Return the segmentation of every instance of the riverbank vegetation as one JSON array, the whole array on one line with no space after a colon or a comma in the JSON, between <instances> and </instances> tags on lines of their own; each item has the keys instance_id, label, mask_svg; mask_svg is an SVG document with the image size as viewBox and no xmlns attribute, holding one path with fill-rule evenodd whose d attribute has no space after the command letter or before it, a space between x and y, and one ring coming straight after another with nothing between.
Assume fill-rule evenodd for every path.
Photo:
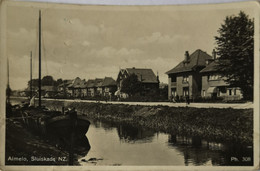
<instances>
[{"instance_id":1,"label":"riverbank vegetation","mask_svg":"<svg viewBox=\"0 0 260 171\"><path fill-rule=\"evenodd\" d=\"M225 140L226 141L235 141L242 143L252 144L253 136L253 109L237 109L227 108L225 109L209 108L174 107L160 106L146 106L136 105L114 104L89 103L85 102L72 102L50 101L44 101L44 105L52 109L60 110L61 106L70 107L70 108L75 107L79 113L93 119L99 119L117 122L123 122L145 127L164 132L190 135L194 136L196 135L217 141Z\"/></svg>"}]
</instances>

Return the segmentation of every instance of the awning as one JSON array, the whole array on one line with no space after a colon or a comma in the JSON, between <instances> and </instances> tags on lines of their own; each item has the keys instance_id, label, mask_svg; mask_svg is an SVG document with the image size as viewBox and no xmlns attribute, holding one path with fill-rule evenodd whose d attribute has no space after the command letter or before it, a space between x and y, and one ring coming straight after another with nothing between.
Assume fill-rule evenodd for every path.
<instances>
[{"instance_id":1,"label":"awning","mask_svg":"<svg viewBox=\"0 0 260 171\"><path fill-rule=\"evenodd\" d=\"M207 93L217 93L217 88L215 87L210 87L207 89Z\"/></svg>"}]
</instances>

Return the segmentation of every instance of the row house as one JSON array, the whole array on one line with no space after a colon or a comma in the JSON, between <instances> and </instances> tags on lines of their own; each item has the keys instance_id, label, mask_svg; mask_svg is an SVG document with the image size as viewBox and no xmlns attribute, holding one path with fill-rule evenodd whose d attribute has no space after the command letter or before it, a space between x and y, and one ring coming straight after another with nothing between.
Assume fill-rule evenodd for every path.
<instances>
[{"instance_id":1,"label":"row house","mask_svg":"<svg viewBox=\"0 0 260 171\"><path fill-rule=\"evenodd\" d=\"M103 80L104 79L98 78L94 79L89 79L86 84L85 87L86 91L86 95L89 96L93 97L97 95L100 95L102 93L102 89L101 87Z\"/></svg>"},{"instance_id":2,"label":"row house","mask_svg":"<svg viewBox=\"0 0 260 171\"><path fill-rule=\"evenodd\" d=\"M104 79L101 88L102 86L102 93L104 96L113 95L114 95L115 91L116 93L117 88L117 84L115 80L111 77L105 77Z\"/></svg>"},{"instance_id":3,"label":"row house","mask_svg":"<svg viewBox=\"0 0 260 171\"><path fill-rule=\"evenodd\" d=\"M85 80L82 80L78 77L74 78L76 79L70 80L64 80L63 83L58 86L58 92L62 95L66 97L81 97L82 95L82 90Z\"/></svg>"},{"instance_id":4,"label":"row house","mask_svg":"<svg viewBox=\"0 0 260 171\"><path fill-rule=\"evenodd\" d=\"M116 82L113 78L109 77L102 78L90 79L86 81L85 79L82 80L78 77L72 80L64 80L63 83L58 86L58 91L61 95L65 95L67 97L74 97L78 98L85 97L90 96L88 97L93 97L98 95L105 96L113 94L117 90L117 86Z\"/></svg>"},{"instance_id":5,"label":"row house","mask_svg":"<svg viewBox=\"0 0 260 171\"><path fill-rule=\"evenodd\" d=\"M73 97L82 97L82 90L85 82L86 82L85 80L81 80L78 76L77 79L76 77L70 85L68 85L68 88L69 92L72 96Z\"/></svg>"},{"instance_id":6,"label":"row house","mask_svg":"<svg viewBox=\"0 0 260 171\"><path fill-rule=\"evenodd\" d=\"M157 92L159 89L159 79L158 75L156 76L152 70L153 69L149 69L137 68L133 67L133 68L120 69L119 74L118 72L117 83L118 91L116 92L120 92L122 85L123 80L125 79L132 74L138 75L137 76L138 79L142 84L144 92L142 93Z\"/></svg>"},{"instance_id":7,"label":"row house","mask_svg":"<svg viewBox=\"0 0 260 171\"><path fill-rule=\"evenodd\" d=\"M59 95L66 96L64 97L71 96L70 91L68 88L69 85L72 84L73 80L63 80L63 83L59 85L58 86L58 91Z\"/></svg>"},{"instance_id":8,"label":"row house","mask_svg":"<svg viewBox=\"0 0 260 171\"><path fill-rule=\"evenodd\" d=\"M89 79L86 83L84 89L86 89L86 95L89 96L93 97L96 96L106 96L114 94L117 88L116 81L111 77L107 77L103 78Z\"/></svg>"},{"instance_id":9,"label":"row house","mask_svg":"<svg viewBox=\"0 0 260 171\"><path fill-rule=\"evenodd\" d=\"M179 96L184 96L182 97L188 96L191 98L203 97L204 98L211 98L222 97L228 100L237 100L242 98L241 90L237 87L230 87L228 83L225 81L225 77L223 77L218 73L217 66L217 62L216 53L214 49L211 56L199 49L189 55L188 51L185 52L185 59L170 71L166 72L168 75L168 98Z\"/></svg>"}]
</instances>

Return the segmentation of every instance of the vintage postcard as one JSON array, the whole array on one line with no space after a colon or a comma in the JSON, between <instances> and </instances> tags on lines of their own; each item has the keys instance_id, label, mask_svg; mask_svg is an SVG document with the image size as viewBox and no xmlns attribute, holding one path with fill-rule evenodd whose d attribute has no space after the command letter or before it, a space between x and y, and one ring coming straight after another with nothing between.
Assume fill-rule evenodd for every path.
<instances>
[{"instance_id":1,"label":"vintage postcard","mask_svg":"<svg viewBox=\"0 0 260 171\"><path fill-rule=\"evenodd\" d=\"M1 111L1 129L0 170L129 170L259 170L259 8L259 3L255 1L234 3L197 5L141 5L137 6L107 5L82 5L30 2L1 1L0 20L1 89L0 93Z\"/></svg>"}]
</instances>

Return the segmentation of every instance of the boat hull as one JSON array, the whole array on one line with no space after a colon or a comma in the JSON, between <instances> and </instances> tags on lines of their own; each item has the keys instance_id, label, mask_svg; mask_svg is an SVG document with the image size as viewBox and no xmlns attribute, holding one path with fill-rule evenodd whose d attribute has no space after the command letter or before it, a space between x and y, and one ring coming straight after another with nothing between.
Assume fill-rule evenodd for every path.
<instances>
[{"instance_id":1,"label":"boat hull","mask_svg":"<svg viewBox=\"0 0 260 171\"><path fill-rule=\"evenodd\" d=\"M89 128L90 122L83 116L77 116L77 118L76 120L72 120L68 115L62 115L64 116L59 116L52 118L49 119L46 124L47 131L63 137L69 137L72 132L74 131L75 135L80 137L85 136Z\"/></svg>"},{"instance_id":2,"label":"boat hull","mask_svg":"<svg viewBox=\"0 0 260 171\"><path fill-rule=\"evenodd\" d=\"M53 134L59 137L65 138L70 137L72 132L78 137L82 137L85 136L89 128L90 123L86 117L82 116L77 116L77 119L72 122L72 120L69 115L64 115L60 112L54 111L44 111L36 109L27 109L22 112L23 123L30 129L34 132L41 134Z\"/></svg>"}]
</instances>

